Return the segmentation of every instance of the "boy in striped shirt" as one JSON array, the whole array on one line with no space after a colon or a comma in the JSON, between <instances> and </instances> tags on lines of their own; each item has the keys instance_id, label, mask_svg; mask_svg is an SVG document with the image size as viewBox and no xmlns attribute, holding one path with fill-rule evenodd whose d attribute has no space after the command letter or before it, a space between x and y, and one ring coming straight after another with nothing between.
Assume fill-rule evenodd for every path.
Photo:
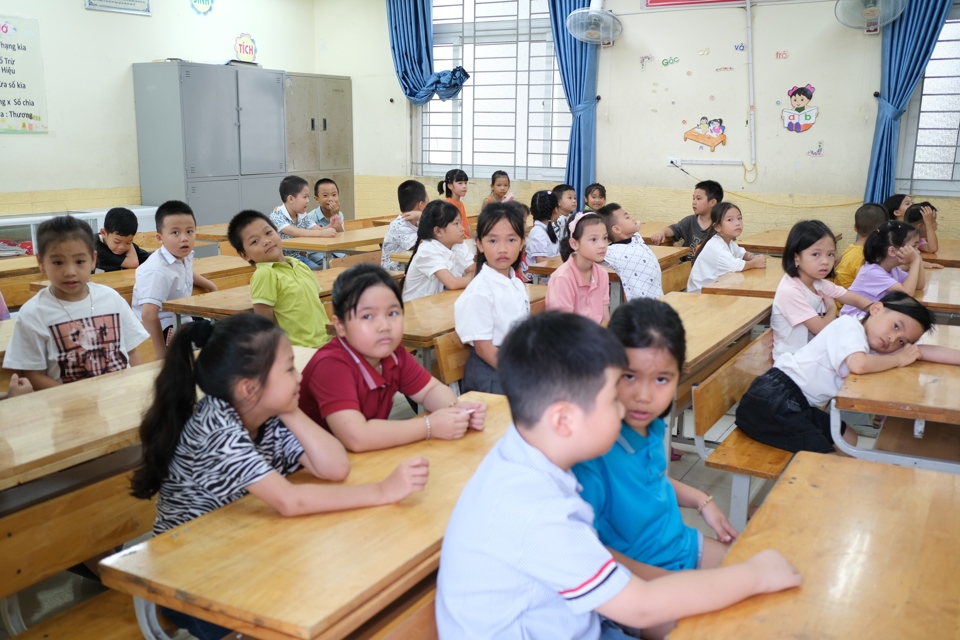
<instances>
[{"instance_id":1,"label":"boy in striped shirt","mask_svg":"<svg viewBox=\"0 0 960 640\"><path fill-rule=\"evenodd\" d=\"M620 627L644 628L644 637L663 636L679 618L725 607L749 596L800 585L800 576L777 551L765 551L743 563L725 568L665 575L613 553L601 544L593 527L593 510L579 497L577 480L570 470L573 465L605 454L616 441L624 412L617 390L627 360L623 348L614 336L586 318L570 314L546 313L533 316L511 331L501 347L498 370L515 423L486 457L462 493L448 525L442 546L436 610L440 639L504 638L599 639L629 638Z\"/></svg>"}]
</instances>

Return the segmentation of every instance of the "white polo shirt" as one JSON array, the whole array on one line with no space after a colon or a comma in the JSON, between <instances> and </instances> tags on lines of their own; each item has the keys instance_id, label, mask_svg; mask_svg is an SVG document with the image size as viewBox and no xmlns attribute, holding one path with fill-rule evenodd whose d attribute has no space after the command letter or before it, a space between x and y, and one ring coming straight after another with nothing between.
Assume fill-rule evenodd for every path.
<instances>
[{"instance_id":1,"label":"white polo shirt","mask_svg":"<svg viewBox=\"0 0 960 640\"><path fill-rule=\"evenodd\" d=\"M579 484L572 472L562 470L524 440L514 425L488 454L462 492L448 524L442 546L436 604L437 626L441 640L548 638L552 640L600 638L600 617L594 610L620 593L632 578L630 572L619 565L598 538L593 526L593 509L578 495Z\"/></svg>"},{"instance_id":2,"label":"white polo shirt","mask_svg":"<svg viewBox=\"0 0 960 640\"><path fill-rule=\"evenodd\" d=\"M550 258L559 255L559 235L557 242L552 242L549 237L546 224L541 221L536 221L527 238L526 247L526 253L530 264L537 262L537 258Z\"/></svg>"},{"instance_id":3,"label":"white polo shirt","mask_svg":"<svg viewBox=\"0 0 960 640\"><path fill-rule=\"evenodd\" d=\"M455 316L455 330L463 343L472 345L475 340L492 340L494 346L499 347L512 327L530 316L530 302L523 282L510 269L510 277L504 276L485 263L477 274L454 304Z\"/></svg>"},{"instance_id":4,"label":"white polo shirt","mask_svg":"<svg viewBox=\"0 0 960 640\"><path fill-rule=\"evenodd\" d=\"M451 272L456 278L462 276L466 267L464 258L445 246L439 240L422 240L409 265L404 282L403 301L408 302L423 297L439 293L444 290L443 284L434 274L438 271L445 269Z\"/></svg>"},{"instance_id":5,"label":"white polo shirt","mask_svg":"<svg viewBox=\"0 0 960 640\"><path fill-rule=\"evenodd\" d=\"M194 279L192 266L194 257L193 251L181 261L172 255L165 247L161 248L150 255L148 259L136 269L136 280L132 296L132 309L142 321L142 304L147 303L162 307L164 301L193 296ZM174 314L161 310L159 314L162 330L174 324ZM192 322L192 316L181 314L181 322Z\"/></svg>"}]
</instances>

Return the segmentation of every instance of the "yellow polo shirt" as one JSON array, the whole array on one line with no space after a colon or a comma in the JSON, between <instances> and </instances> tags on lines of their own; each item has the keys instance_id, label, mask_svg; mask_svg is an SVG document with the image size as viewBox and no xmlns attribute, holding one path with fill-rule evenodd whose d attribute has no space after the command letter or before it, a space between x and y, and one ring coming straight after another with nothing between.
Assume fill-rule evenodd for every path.
<instances>
[{"instance_id":1,"label":"yellow polo shirt","mask_svg":"<svg viewBox=\"0 0 960 640\"><path fill-rule=\"evenodd\" d=\"M315 348L325 345L332 338L325 329L329 321L319 297L320 287L313 272L302 262L296 258L285 256L282 262L259 262L250 282L252 303L272 306L278 324L285 332L293 345Z\"/></svg>"},{"instance_id":2,"label":"yellow polo shirt","mask_svg":"<svg viewBox=\"0 0 960 640\"><path fill-rule=\"evenodd\" d=\"M851 244L844 250L839 263L836 268L835 284L844 288L849 289L857 275L865 260L862 246Z\"/></svg>"}]
</instances>

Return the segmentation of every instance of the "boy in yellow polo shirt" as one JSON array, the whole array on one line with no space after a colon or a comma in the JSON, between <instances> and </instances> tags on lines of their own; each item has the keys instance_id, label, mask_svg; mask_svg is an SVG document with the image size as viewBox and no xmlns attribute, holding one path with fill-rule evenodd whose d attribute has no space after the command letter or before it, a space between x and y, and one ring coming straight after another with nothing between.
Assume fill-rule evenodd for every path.
<instances>
[{"instance_id":1,"label":"boy in yellow polo shirt","mask_svg":"<svg viewBox=\"0 0 960 640\"><path fill-rule=\"evenodd\" d=\"M329 320L319 298L320 288L313 272L299 259L284 256L281 238L276 228L267 216L255 210L245 210L236 215L228 225L228 239L240 256L255 265L256 269L250 283L254 312L276 322L285 332L293 345L318 348L327 343L331 336L325 331Z\"/></svg>"},{"instance_id":2,"label":"boy in yellow polo shirt","mask_svg":"<svg viewBox=\"0 0 960 640\"><path fill-rule=\"evenodd\" d=\"M887 220L886 210L880 205L872 203L868 203L861 206L855 213L854 228L857 234L857 240L845 249L836 268L835 284L845 288L849 288L864 262L863 246L867 237Z\"/></svg>"}]
</instances>

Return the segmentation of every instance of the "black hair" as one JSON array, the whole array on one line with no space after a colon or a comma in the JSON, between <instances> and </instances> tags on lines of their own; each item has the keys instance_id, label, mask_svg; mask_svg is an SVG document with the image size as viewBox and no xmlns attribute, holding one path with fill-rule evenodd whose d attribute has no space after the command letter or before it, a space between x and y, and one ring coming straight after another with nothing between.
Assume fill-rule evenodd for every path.
<instances>
[{"instance_id":1,"label":"black hair","mask_svg":"<svg viewBox=\"0 0 960 640\"><path fill-rule=\"evenodd\" d=\"M713 206L711 210L711 224L705 237L697 249L697 254L701 251L708 241L718 234L716 228L722 221L725 214L731 209L736 209L742 213L738 205L726 201L720 202Z\"/></svg>"},{"instance_id":2,"label":"black hair","mask_svg":"<svg viewBox=\"0 0 960 640\"><path fill-rule=\"evenodd\" d=\"M558 242L557 236L552 224L552 217L554 212L558 206L558 201L556 196L552 191L547 190L535 192L531 200L530 208L534 221L540 221L545 223L549 240L554 243Z\"/></svg>"},{"instance_id":3,"label":"black hair","mask_svg":"<svg viewBox=\"0 0 960 640\"><path fill-rule=\"evenodd\" d=\"M884 223L867 237L863 249L865 264L878 264L887 256L888 248L893 247L898 249L904 246L910 236L919 233L918 229L912 225L898 220L891 220Z\"/></svg>"},{"instance_id":4,"label":"black hair","mask_svg":"<svg viewBox=\"0 0 960 640\"><path fill-rule=\"evenodd\" d=\"M424 202L428 200L428 196L426 188L422 183L416 180L407 180L398 185L398 201L401 214L407 212L414 210L420 202Z\"/></svg>"},{"instance_id":5,"label":"black hair","mask_svg":"<svg viewBox=\"0 0 960 640\"><path fill-rule=\"evenodd\" d=\"M498 178L501 177L507 178L509 184L510 180L509 176L506 171L501 170L497 170L492 174L491 181L491 186L493 186Z\"/></svg>"},{"instance_id":6,"label":"black hair","mask_svg":"<svg viewBox=\"0 0 960 640\"><path fill-rule=\"evenodd\" d=\"M605 221L596 213L586 213L581 216L574 229L572 239L579 242L583 234L584 229L595 224L599 224L603 226L606 231L607 227ZM564 234L560 242L559 248L561 259L565 262L574 251L570 244L571 236L569 229L570 225L576 218L579 214L569 216Z\"/></svg>"},{"instance_id":7,"label":"black hair","mask_svg":"<svg viewBox=\"0 0 960 640\"><path fill-rule=\"evenodd\" d=\"M559 203L559 201L563 196L566 191L575 191L574 187L568 184L558 184L552 190L554 195L557 199ZM576 196L576 193L573 194Z\"/></svg>"},{"instance_id":8,"label":"black hair","mask_svg":"<svg viewBox=\"0 0 960 640\"><path fill-rule=\"evenodd\" d=\"M617 211L622 209L623 207L617 203L612 202L605 205L595 212L597 213L607 226L608 236L611 242L613 237L612 227L614 223L614 213Z\"/></svg>"},{"instance_id":9,"label":"black hair","mask_svg":"<svg viewBox=\"0 0 960 640\"><path fill-rule=\"evenodd\" d=\"M403 308L402 293L397 283L389 273L377 265L365 263L352 266L338 276L334 283L331 294L334 314L341 322L345 322L355 311L362 295L370 287L380 285L388 287L396 296L401 308Z\"/></svg>"},{"instance_id":10,"label":"black hair","mask_svg":"<svg viewBox=\"0 0 960 640\"><path fill-rule=\"evenodd\" d=\"M434 200L427 204L423 211L419 220L417 232L417 240L404 272L407 273L422 241L435 239L434 228L443 228L460 219L459 210L450 202L443 200Z\"/></svg>"},{"instance_id":11,"label":"black hair","mask_svg":"<svg viewBox=\"0 0 960 640\"><path fill-rule=\"evenodd\" d=\"M602 184L598 183L592 183L587 186L584 192L584 201L595 191L599 191L601 197L606 198L606 189Z\"/></svg>"},{"instance_id":12,"label":"black hair","mask_svg":"<svg viewBox=\"0 0 960 640\"><path fill-rule=\"evenodd\" d=\"M262 389L275 359L278 345L284 336L283 330L270 320L251 312L228 317L213 324L206 322L192 322L175 334L160 372L155 379L153 400L140 425L139 432L142 449L141 463L134 473L131 482L131 494L137 498L148 499L157 493L167 476L185 425L193 414L197 403L197 385L207 395L232 403L237 382L243 379L255 379ZM193 347L202 348L195 361Z\"/></svg>"},{"instance_id":13,"label":"black hair","mask_svg":"<svg viewBox=\"0 0 960 640\"><path fill-rule=\"evenodd\" d=\"M888 215L888 219L892 220L896 219L894 212L899 209L903 201L907 196L907 194L895 194L884 200L883 206L886 210Z\"/></svg>"},{"instance_id":14,"label":"black hair","mask_svg":"<svg viewBox=\"0 0 960 640\"><path fill-rule=\"evenodd\" d=\"M313 189L314 195L317 197L320 186L326 184L332 184L336 188L339 194L339 188L337 184L333 179L327 178L321 178L315 182Z\"/></svg>"},{"instance_id":15,"label":"black hair","mask_svg":"<svg viewBox=\"0 0 960 640\"><path fill-rule=\"evenodd\" d=\"M902 291L895 290L889 292L879 300L885 308L901 313L917 321L921 325L924 334L935 326L937 322L935 313L911 296ZM864 325L871 316L869 313L863 319Z\"/></svg>"},{"instance_id":16,"label":"black hair","mask_svg":"<svg viewBox=\"0 0 960 640\"><path fill-rule=\"evenodd\" d=\"M286 203L288 198L297 196L304 188L309 186L308 182L302 177L294 175L289 175L281 180L279 187L279 194L283 203Z\"/></svg>"},{"instance_id":17,"label":"black hair","mask_svg":"<svg viewBox=\"0 0 960 640\"><path fill-rule=\"evenodd\" d=\"M683 374L686 354L685 329L679 315L668 303L652 298L637 298L627 303L620 305L612 315L608 327L626 349L659 349L668 352L677 364L678 374ZM660 417L668 415L672 407L668 406Z\"/></svg>"},{"instance_id":18,"label":"black hair","mask_svg":"<svg viewBox=\"0 0 960 640\"><path fill-rule=\"evenodd\" d=\"M799 95L808 99L808 100L812 100L813 96L813 91L806 86L801 87L797 87L787 93L791 98L795 95Z\"/></svg>"},{"instance_id":19,"label":"black hair","mask_svg":"<svg viewBox=\"0 0 960 640\"><path fill-rule=\"evenodd\" d=\"M724 192L722 186L717 182L712 180L700 181L695 185L695 189L703 190L708 200L716 200L718 203L722 201L724 197Z\"/></svg>"},{"instance_id":20,"label":"black hair","mask_svg":"<svg viewBox=\"0 0 960 640\"><path fill-rule=\"evenodd\" d=\"M862 237L866 237L886 221L888 220L888 212L883 206L875 203L865 203L859 207L855 213L855 225L858 235Z\"/></svg>"},{"instance_id":21,"label":"black hair","mask_svg":"<svg viewBox=\"0 0 960 640\"><path fill-rule=\"evenodd\" d=\"M497 373L507 397L514 423L521 428L531 428L541 420L545 411L556 402L570 401L586 412L593 411L598 394L606 382L606 370L611 367L624 368L627 363L625 351L614 335L586 317L569 313L547 312L531 316L511 330L504 340L498 353Z\"/></svg>"},{"instance_id":22,"label":"black hair","mask_svg":"<svg viewBox=\"0 0 960 640\"><path fill-rule=\"evenodd\" d=\"M37 255L42 258L53 245L59 243L71 240L77 240L83 243L89 251L92 258L95 251L94 233L86 221L68 215L51 218L40 224L37 229L36 236L37 243L36 248Z\"/></svg>"},{"instance_id":23,"label":"black hair","mask_svg":"<svg viewBox=\"0 0 960 640\"><path fill-rule=\"evenodd\" d=\"M155 226L158 233L162 232L164 220L168 217L174 215L190 215L196 224L196 218L192 209L187 203L176 200L171 200L165 202L158 207L155 216Z\"/></svg>"},{"instance_id":24,"label":"black hair","mask_svg":"<svg viewBox=\"0 0 960 640\"><path fill-rule=\"evenodd\" d=\"M261 220L267 223L272 228L277 231L276 227L267 215L255 210L244 210L234 216L228 225L227 232L227 237L232 247L239 253L247 254L243 246L241 234L244 229L256 220Z\"/></svg>"},{"instance_id":25,"label":"black hair","mask_svg":"<svg viewBox=\"0 0 960 640\"><path fill-rule=\"evenodd\" d=\"M521 247L525 233L525 215L517 202L492 202L483 208L478 218L476 236L478 241L485 237L498 222L505 219L509 222L514 231L519 237ZM482 250L478 250L476 256L476 269L475 273L479 273L486 260ZM522 251L520 251L512 266L513 270L519 268L522 261Z\"/></svg>"},{"instance_id":26,"label":"black hair","mask_svg":"<svg viewBox=\"0 0 960 640\"><path fill-rule=\"evenodd\" d=\"M114 207L109 210L104 219L104 231L109 234L116 234L120 236L131 236L136 234L138 230L138 220L136 214L129 209L122 207Z\"/></svg>"},{"instance_id":27,"label":"black hair","mask_svg":"<svg viewBox=\"0 0 960 640\"><path fill-rule=\"evenodd\" d=\"M458 182L468 181L469 179L466 173L461 169L451 169L445 174L445 178L438 183L438 193L443 194L448 198L452 196L452 191L446 185Z\"/></svg>"},{"instance_id":28,"label":"black hair","mask_svg":"<svg viewBox=\"0 0 960 640\"><path fill-rule=\"evenodd\" d=\"M796 259L800 253L815 244L826 236L830 237L836 246L836 238L831 229L824 222L817 220L806 220L795 223L789 232L782 256L782 267L784 272L791 277L800 277ZM836 277L833 268L827 278Z\"/></svg>"},{"instance_id":29,"label":"black hair","mask_svg":"<svg viewBox=\"0 0 960 640\"><path fill-rule=\"evenodd\" d=\"M938 211L936 207L932 205L928 200L923 202L915 203L908 208L904 215L903 221L910 224L923 223L923 216L922 212L925 207L930 207L934 212Z\"/></svg>"}]
</instances>

